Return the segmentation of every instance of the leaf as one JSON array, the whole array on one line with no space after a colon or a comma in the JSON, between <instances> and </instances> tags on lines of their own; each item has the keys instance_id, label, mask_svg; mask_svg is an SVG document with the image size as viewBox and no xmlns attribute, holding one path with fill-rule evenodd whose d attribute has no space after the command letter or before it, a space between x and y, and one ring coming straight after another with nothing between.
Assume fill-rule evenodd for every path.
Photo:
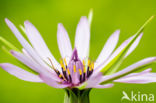
<instances>
[{"instance_id":1,"label":"leaf","mask_svg":"<svg viewBox=\"0 0 156 103\"><path fill-rule=\"evenodd\" d=\"M18 51L21 51L18 49L11 43L2 37L0 37L0 41L10 48L10 49Z\"/></svg>"},{"instance_id":2,"label":"leaf","mask_svg":"<svg viewBox=\"0 0 156 103\"><path fill-rule=\"evenodd\" d=\"M153 16L149 18L141 27L136 33L129 43L125 46L126 47L122 49L124 50L120 51L120 53L118 53L118 55L111 60L106 66L107 67L104 67L101 71L104 75L104 72L107 76L108 75L115 73L121 64L124 59L124 57L131 46L135 41L143 30L146 25L155 17ZM107 70L110 69L109 71Z\"/></svg>"}]
</instances>

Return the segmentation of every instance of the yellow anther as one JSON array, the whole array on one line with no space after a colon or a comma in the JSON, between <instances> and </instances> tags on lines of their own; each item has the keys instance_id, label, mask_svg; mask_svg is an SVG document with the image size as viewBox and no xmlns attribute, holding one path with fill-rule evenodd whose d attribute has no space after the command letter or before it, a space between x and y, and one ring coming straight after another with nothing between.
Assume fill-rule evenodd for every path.
<instances>
[{"instance_id":1,"label":"yellow anther","mask_svg":"<svg viewBox=\"0 0 156 103\"><path fill-rule=\"evenodd\" d=\"M91 65L92 71L94 68L94 62L92 62Z\"/></svg>"},{"instance_id":2,"label":"yellow anther","mask_svg":"<svg viewBox=\"0 0 156 103\"><path fill-rule=\"evenodd\" d=\"M76 65L74 65L73 68L74 72L76 72Z\"/></svg>"},{"instance_id":3,"label":"yellow anther","mask_svg":"<svg viewBox=\"0 0 156 103\"><path fill-rule=\"evenodd\" d=\"M86 70L85 59L84 61L83 59L83 71L85 74Z\"/></svg>"},{"instance_id":4,"label":"yellow anther","mask_svg":"<svg viewBox=\"0 0 156 103\"><path fill-rule=\"evenodd\" d=\"M83 72L86 73L86 66L83 67Z\"/></svg>"},{"instance_id":5,"label":"yellow anther","mask_svg":"<svg viewBox=\"0 0 156 103\"><path fill-rule=\"evenodd\" d=\"M85 60L83 60L83 66L85 66Z\"/></svg>"},{"instance_id":6,"label":"yellow anther","mask_svg":"<svg viewBox=\"0 0 156 103\"><path fill-rule=\"evenodd\" d=\"M70 75L70 71L68 67L67 72L67 74Z\"/></svg>"},{"instance_id":7,"label":"yellow anther","mask_svg":"<svg viewBox=\"0 0 156 103\"><path fill-rule=\"evenodd\" d=\"M88 66L89 66L91 62L89 58L88 61Z\"/></svg>"},{"instance_id":8,"label":"yellow anther","mask_svg":"<svg viewBox=\"0 0 156 103\"><path fill-rule=\"evenodd\" d=\"M91 63L89 66L89 71L93 70L92 69Z\"/></svg>"},{"instance_id":9,"label":"yellow anther","mask_svg":"<svg viewBox=\"0 0 156 103\"><path fill-rule=\"evenodd\" d=\"M63 68L63 71L66 71L66 68L64 67L63 60L60 60L61 67Z\"/></svg>"},{"instance_id":10,"label":"yellow anther","mask_svg":"<svg viewBox=\"0 0 156 103\"><path fill-rule=\"evenodd\" d=\"M83 70L79 69L79 74L82 75L82 71Z\"/></svg>"},{"instance_id":11,"label":"yellow anther","mask_svg":"<svg viewBox=\"0 0 156 103\"><path fill-rule=\"evenodd\" d=\"M64 57L64 62L67 67L67 62L65 58Z\"/></svg>"},{"instance_id":12,"label":"yellow anther","mask_svg":"<svg viewBox=\"0 0 156 103\"><path fill-rule=\"evenodd\" d=\"M61 78L62 76L60 73L59 77Z\"/></svg>"},{"instance_id":13,"label":"yellow anther","mask_svg":"<svg viewBox=\"0 0 156 103\"><path fill-rule=\"evenodd\" d=\"M60 62L61 66L63 66L63 62L61 58Z\"/></svg>"}]
</instances>

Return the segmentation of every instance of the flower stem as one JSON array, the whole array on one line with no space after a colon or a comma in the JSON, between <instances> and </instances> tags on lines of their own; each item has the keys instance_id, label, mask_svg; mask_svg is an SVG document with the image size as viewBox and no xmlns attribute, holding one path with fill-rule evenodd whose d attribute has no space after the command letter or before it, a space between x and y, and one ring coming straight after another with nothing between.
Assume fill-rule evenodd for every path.
<instances>
[{"instance_id":1,"label":"flower stem","mask_svg":"<svg viewBox=\"0 0 156 103\"><path fill-rule=\"evenodd\" d=\"M70 89L66 88L68 89L65 89L66 93L65 92L64 103L90 103L89 96L89 94L91 89L80 90L76 88Z\"/></svg>"}]
</instances>

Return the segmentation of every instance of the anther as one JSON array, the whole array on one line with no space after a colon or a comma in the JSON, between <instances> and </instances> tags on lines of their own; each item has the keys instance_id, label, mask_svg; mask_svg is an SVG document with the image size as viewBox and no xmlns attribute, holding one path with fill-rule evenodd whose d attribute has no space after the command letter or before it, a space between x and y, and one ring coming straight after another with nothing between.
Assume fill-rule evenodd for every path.
<instances>
[{"instance_id":1,"label":"anther","mask_svg":"<svg viewBox=\"0 0 156 103\"><path fill-rule=\"evenodd\" d=\"M69 82L72 82L72 78L71 77L69 68L68 67L67 72L69 78Z\"/></svg>"},{"instance_id":2,"label":"anther","mask_svg":"<svg viewBox=\"0 0 156 103\"><path fill-rule=\"evenodd\" d=\"M79 69L79 74L82 75L82 71L83 70Z\"/></svg>"},{"instance_id":3,"label":"anther","mask_svg":"<svg viewBox=\"0 0 156 103\"><path fill-rule=\"evenodd\" d=\"M76 72L76 65L74 65L73 68L74 72Z\"/></svg>"},{"instance_id":4,"label":"anther","mask_svg":"<svg viewBox=\"0 0 156 103\"><path fill-rule=\"evenodd\" d=\"M67 69L67 62L65 58L64 57L64 61L66 69Z\"/></svg>"},{"instance_id":5,"label":"anther","mask_svg":"<svg viewBox=\"0 0 156 103\"><path fill-rule=\"evenodd\" d=\"M60 60L61 67L63 71L66 71L66 68L64 67L63 60Z\"/></svg>"},{"instance_id":6,"label":"anther","mask_svg":"<svg viewBox=\"0 0 156 103\"><path fill-rule=\"evenodd\" d=\"M58 70L56 70L50 58L48 58L51 64L51 65L52 68L59 77L60 73Z\"/></svg>"},{"instance_id":7,"label":"anther","mask_svg":"<svg viewBox=\"0 0 156 103\"><path fill-rule=\"evenodd\" d=\"M87 77L88 79L91 74L92 69L91 64L90 58L89 60L88 58L88 62L87 73Z\"/></svg>"},{"instance_id":8,"label":"anther","mask_svg":"<svg viewBox=\"0 0 156 103\"><path fill-rule=\"evenodd\" d=\"M86 69L85 60L83 60L83 80L81 81L85 81L86 77Z\"/></svg>"},{"instance_id":9,"label":"anther","mask_svg":"<svg viewBox=\"0 0 156 103\"><path fill-rule=\"evenodd\" d=\"M64 67L63 60L60 60L61 68L62 68L62 72L64 76L64 77L68 82L68 78L66 72L66 68Z\"/></svg>"}]
</instances>

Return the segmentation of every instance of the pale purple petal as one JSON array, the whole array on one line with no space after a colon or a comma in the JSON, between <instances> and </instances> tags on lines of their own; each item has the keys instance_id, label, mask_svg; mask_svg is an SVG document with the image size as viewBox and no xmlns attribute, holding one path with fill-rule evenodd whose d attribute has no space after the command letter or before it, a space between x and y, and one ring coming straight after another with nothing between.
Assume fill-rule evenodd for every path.
<instances>
[{"instance_id":1,"label":"pale purple petal","mask_svg":"<svg viewBox=\"0 0 156 103\"><path fill-rule=\"evenodd\" d=\"M125 58L132 52L133 52L138 45L142 37L143 33L141 33L139 37L136 39L127 52L125 56Z\"/></svg>"},{"instance_id":2,"label":"pale purple petal","mask_svg":"<svg viewBox=\"0 0 156 103\"><path fill-rule=\"evenodd\" d=\"M69 57L71 57L72 52L72 48L69 37L67 32L61 23L58 24L57 39L58 45L62 58Z\"/></svg>"},{"instance_id":3,"label":"pale purple petal","mask_svg":"<svg viewBox=\"0 0 156 103\"><path fill-rule=\"evenodd\" d=\"M105 44L101 52L96 61L95 68L101 64L102 63L106 61L111 54L115 48L118 42L119 38L120 30L116 30L109 38Z\"/></svg>"},{"instance_id":4,"label":"pale purple petal","mask_svg":"<svg viewBox=\"0 0 156 103\"><path fill-rule=\"evenodd\" d=\"M87 58L89 54L89 50L90 36L90 29L88 21L86 17L81 17L81 18L76 30L75 44L75 48L78 50L78 54L81 60L85 58L86 56Z\"/></svg>"},{"instance_id":5,"label":"pale purple petal","mask_svg":"<svg viewBox=\"0 0 156 103\"><path fill-rule=\"evenodd\" d=\"M56 88L65 88L71 85L67 84L60 84L60 83L55 81L51 78L50 78L46 75L40 75L40 77L43 81L44 82L48 85L53 87Z\"/></svg>"},{"instance_id":6,"label":"pale purple petal","mask_svg":"<svg viewBox=\"0 0 156 103\"><path fill-rule=\"evenodd\" d=\"M114 78L116 78L128 73L133 72L133 71L145 66L146 66L156 61L156 57L150 57L145 59L144 59L136 63L131 65L124 69L118 72L111 75L105 76L103 77L102 82L104 82L110 80Z\"/></svg>"},{"instance_id":7,"label":"pale purple petal","mask_svg":"<svg viewBox=\"0 0 156 103\"><path fill-rule=\"evenodd\" d=\"M24 70L14 65L7 63L1 63L0 66L1 67L6 71L12 75L13 75L20 79L31 82L43 82L40 78L39 76Z\"/></svg>"},{"instance_id":8,"label":"pale purple petal","mask_svg":"<svg viewBox=\"0 0 156 103\"><path fill-rule=\"evenodd\" d=\"M26 34L32 45L41 58L45 61L50 64L50 62L48 58L50 58L52 61L54 66L58 66L59 65L55 58L54 57L51 53L43 39L39 32L35 27L35 26L28 21L25 21L24 23L26 31Z\"/></svg>"},{"instance_id":9,"label":"pale purple petal","mask_svg":"<svg viewBox=\"0 0 156 103\"><path fill-rule=\"evenodd\" d=\"M86 83L87 84L86 88L91 88L97 85L99 85L99 84L101 81L103 76L101 72L99 72L98 75L91 74L93 75L89 78L88 79L85 83L84 81L84 85ZM82 85L83 85L83 84L82 83Z\"/></svg>"},{"instance_id":10,"label":"pale purple petal","mask_svg":"<svg viewBox=\"0 0 156 103\"><path fill-rule=\"evenodd\" d=\"M102 85L97 85L91 88L100 88L98 89L102 88L100 89L106 88L110 88L114 86L114 84L106 84Z\"/></svg>"},{"instance_id":11,"label":"pale purple petal","mask_svg":"<svg viewBox=\"0 0 156 103\"><path fill-rule=\"evenodd\" d=\"M46 67L49 69L46 63L40 58L36 52L35 50L34 52L34 50L31 46L21 34L11 21L10 21L7 19L5 19L6 22L8 26L12 31L18 40L27 52L28 54L29 52L29 56L30 54L32 58L40 64Z\"/></svg>"},{"instance_id":12,"label":"pale purple petal","mask_svg":"<svg viewBox=\"0 0 156 103\"><path fill-rule=\"evenodd\" d=\"M106 62L102 63L100 64L102 65L100 65L96 68L95 69L96 72L98 72L106 66L112 61L113 61L114 58L119 55L122 51L122 50L126 49L125 48L130 42L134 36L131 37L123 42L115 51L108 59Z\"/></svg>"},{"instance_id":13,"label":"pale purple petal","mask_svg":"<svg viewBox=\"0 0 156 103\"><path fill-rule=\"evenodd\" d=\"M133 39L135 36L134 34L133 36L132 36L123 42L115 51L109 58L108 60L100 65L96 68L95 69L97 73L99 71L108 65L109 63L109 65L113 65L113 63L115 63L118 57L119 59L120 56L118 55L122 55L121 54ZM130 47L131 48L127 50L130 50L129 53L133 52L132 51L135 47L137 43L140 39L142 35L141 33L138 37L133 43ZM115 59L116 57L116 60L113 59Z\"/></svg>"},{"instance_id":14,"label":"pale purple petal","mask_svg":"<svg viewBox=\"0 0 156 103\"><path fill-rule=\"evenodd\" d=\"M114 80L114 82L129 83L143 84L147 83L156 82L156 73L150 73L151 69L148 69L144 71L139 73L133 73L123 77L116 80Z\"/></svg>"},{"instance_id":15,"label":"pale purple petal","mask_svg":"<svg viewBox=\"0 0 156 103\"><path fill-rule=\"evenodd\" d=\"M23 48L22 50L23 54L29 58L29 59L33 60L34 59L30 56L32 55L28 55L30 54Z\"/></svg>"},{"instance_id":16,"label":"pale purple petal","mask_svg":"<svg viewBox=\"0 0 156 103\"><path fill-rule=\"evenodd\" d=\"M148 69L147 69L141 72L137 73L132 73L127 75L121 78L134 76L140 75L151 72L153 70L150 68Z\"/></svg>"},{"instance_id":17,"label":"pale purple petal","mask_svg":"<svg viewBox=\"0 0 156 103\"><path fill-rule=\"evenodd\" d=\"M26 56L21 53L15 51L11 51L11 54L24 64L31 68L33 70L41 74L45 74L51 77L55 80L60 81L60 80L56 74L54 73L52 69L50 70L52 71L47 70L46 67L42 66L41 65L37 63L33 60L30 58Z\"/></svg>"}]
</instances>

